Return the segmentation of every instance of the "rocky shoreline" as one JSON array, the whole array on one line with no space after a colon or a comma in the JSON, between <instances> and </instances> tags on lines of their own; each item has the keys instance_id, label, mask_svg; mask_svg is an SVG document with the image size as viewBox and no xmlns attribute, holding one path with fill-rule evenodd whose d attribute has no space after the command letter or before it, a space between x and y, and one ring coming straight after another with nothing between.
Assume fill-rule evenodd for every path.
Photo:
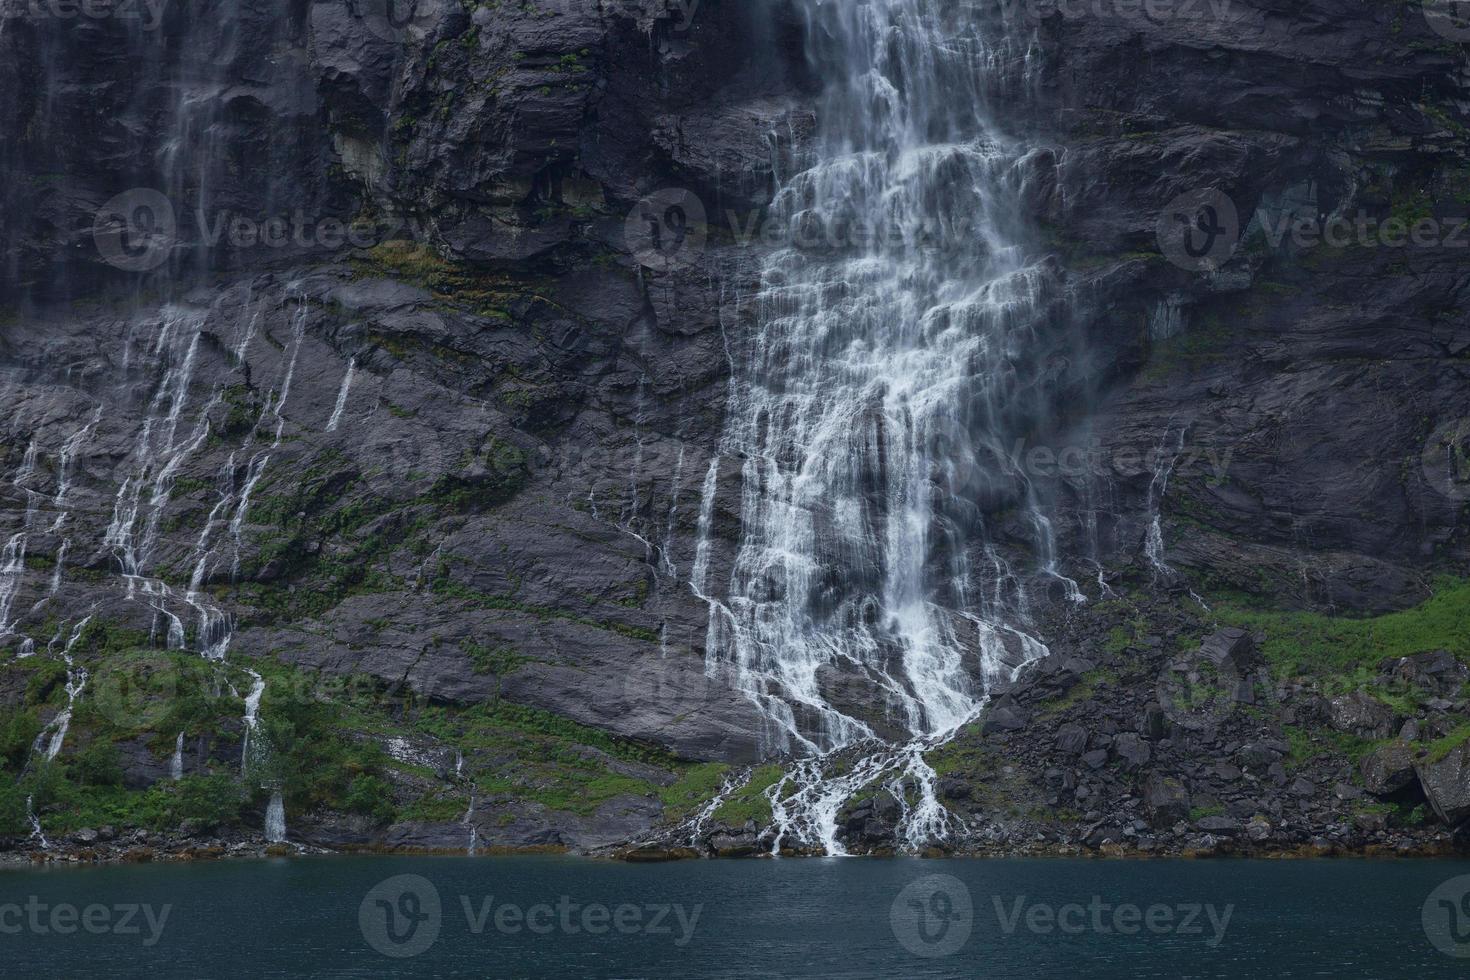
<instances>
[{"instance_id":1,"label":"rocky shoreline","mask_svg":"<svg viewBox=\"0 0 1470 980\"><path fill-rule=\"evenodd\" d=\"M775 860L778 856L725 843L718 849L701 850L691 847L646 845L593 853L579 852L560 847L491 847L471 853L446 848L368 847L334 850L297 843L268 843L260 839L201 838L184 840L170 835L153 835L162 839L147 843L124 841L66 844L48 849L15 849L0 851L0 871L43 865L87 866L307 857L402 856L486 858L535 855L568 855L595 860L614 860L635 863L663 863L690 860ZM1421 835L1396 835L1391 842L1342 845L1324 841L1292 846L1237 841L1226 838L1195 839L1188 847L1156 849L1110 843L1099 847L1060 843L1044 845L947 850L933 847L913 856L880 850L855 857L881 859L909 856L930 859L1082 858L1112 860L1199 859L1437 859L1470 857L1470 841L1442 830ZM809 851L784 850L778 859L821 857Z\"/></svg>"}]
</instances>

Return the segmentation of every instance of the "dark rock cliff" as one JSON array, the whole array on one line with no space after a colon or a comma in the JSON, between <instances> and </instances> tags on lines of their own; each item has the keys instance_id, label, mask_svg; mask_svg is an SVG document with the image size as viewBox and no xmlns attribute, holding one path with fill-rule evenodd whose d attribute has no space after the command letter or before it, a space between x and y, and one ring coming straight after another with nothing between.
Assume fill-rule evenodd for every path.
<instances>
[{"instance_id":1,"label":"dark rock cliff","mask_svg":"<svg viewBox=\"0 0 1470 980\"><path fill-rule=\"evenodd\" d=\"M706 479L720 439L731 352L749 321L760 243L741 239L813 125L816 93L799 6L777 0L546 0L525 4L425 0L391 17L349 0L221 1L127 19L20 15L0 20L0 392L0 527L11 599L0 622L10 665L4 704L46 725L68 701L54 680L38 694L32 676L86 616L116 632L78 645L105 677L107 658L142 649L203 653L228 638L225 663L253 664L269 677L366 678L374 711L400 726L431 712L497 704L496 732L559 740L531 767L510 743L417 725L377 764L401 811L337 819L352 793L292 792L305 840L460 848L470 825L482 844L601 847L638 837L720 789L693 785L694 763L758 764L760 721L745 698L705 677L706 604L691 589ZM1322 0L1306 3L1179 2L1153 17L1122 3L977 7L1005 35L1017 131L1036 143L1019 192L1066 287L1070 353L1048 365L1060 397L1022 453L1056 517L1061 568L1097 600L1138 588L1188 608L1190 590L1336 614L1386 613L1425 601L1437 576L1466 573L1470 489L1452 465L1470 407L1466 181L1470 176L1465 49L1416 5ZM1179 262L1157 230L1182 193L1223 194L1238 215L1237 244L1206 269ZM693 193L709 220L702 243L669 262L639 252L642 199L667 188ZM125 770L163 778L174 729L80 714L62 759L99 740L135 737ZM738 465L715 472L706 561L724 576L740 536ZM191 773L238 766L246 723L236 711L189 748ZM563 753L620 780L580 809L545 789ZM1064 614L1061 601L1047 639L1085 658L1115 612ZM1337 217L1373 228L1337 246L1276 229ZM1436 227L1432 244L1384 245L1388 220ZM994 515L1023 564L1027 532ZM353 715L357 739L383 735ZM226 665L225 687L250 683Z\"/></svg>"}]
</instances>

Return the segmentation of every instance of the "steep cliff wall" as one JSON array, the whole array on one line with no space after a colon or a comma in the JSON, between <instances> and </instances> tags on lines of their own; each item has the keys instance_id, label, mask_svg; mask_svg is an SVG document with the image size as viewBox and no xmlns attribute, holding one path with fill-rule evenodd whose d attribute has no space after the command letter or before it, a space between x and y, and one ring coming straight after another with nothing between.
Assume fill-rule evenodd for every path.
<instances>
[{"instance_id":1,"label":"steep cliff wall","mask_svg":"<svg viewBox=\"0 0 1470 980\"><path fill-rule=\"evenodd\" d=\"M705 675L708 605L689 586L697 560L713 582L727 576L741 537L739 460L716 465L732 356L748 332L763 243L746 237L812 131L823 80L812 73L799 3L552 0L523 4L423 0L411 11L336 0L279 4L239 0L65 18L30 7L0 21L0 360L6 413L0 423L0 613L12 773L59 832L86 759L114 752L130 791L164 786L179 732L186 775L236 773L258 723L277 756L248 781L254 808L276 783L304 840L460 847L466 842L596 847L631 839L692 813L762 751L762 721L743 695ZM1065 287L1044 372L1055 395L1016 454L1057 525L1059 568L1094 600L1080 613L1041 570L1031 532L1004 494L986 504L1010 562L1037 583L1036 631L1084 658L1123 614L1098 602L1137 589L1183 610L1224 595L1342 614L1384 612L1423 602L1439 574L1465 574L1469 492L1444 443L1470 413L1466 264L1465 59L1454 26L1411 4L1180 2L1147 14L1122 3L965 7L953 15L991 23L1017 112L1007 125L1035 148L1017 175L1017 195ZM1238 219L1208 266L1174 247L1181 194L1223 194ZM74 768L63 788L38 786L34 742L75 702L57 757ZM1373 229L1332 245L1277 230L1287 217L1325 226L1334 215ZM1436 222L1427 244L1385 245L1386 220ZM668 220L670 199L709 225L688 241ZM246 718L252 671L267 680L259 721ZM4 829L28 834L23 808Z\"/></svg>"}]
</instances>

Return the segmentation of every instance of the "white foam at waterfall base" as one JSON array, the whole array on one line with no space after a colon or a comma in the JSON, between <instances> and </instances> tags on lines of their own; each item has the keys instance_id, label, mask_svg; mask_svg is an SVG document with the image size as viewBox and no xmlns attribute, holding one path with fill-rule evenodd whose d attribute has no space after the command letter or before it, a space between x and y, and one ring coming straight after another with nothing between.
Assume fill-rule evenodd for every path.
<instances>
[{"instance_id":1,"label":"white foam at waterfall base","mask_svg":"<svg viewBox=\"0 0 1470 980\"><path fill-rule=\"evenodd\" d=\"M800 758L769 792L781 849L786 843L844 854L836 822L844 803L868 785L886 785L900 802L899 840L912 850L953 833L955 821L934 793L935 774L923 757L981 711L991 684L1045 651L1023 628L1029 611L1028 578L1058 584L1065 598L1081 602L1082 592L1060 570L1050 522L1025 471L1007 461L1012 447L1049 408L1043 332L1057 285L1050 269L1026 256L1017 171L1030 149L1001 134L986 109L1009 41L977 34L982 19L968 4L928 0L872 0L842 4L803 0L810 22L809 53L827 87L811 152L777 190L770 216L789 231L789 242L766 260L753 333L736 342L725 432L707 476L691 588L711 605L706 671L743 691L766 721L767 752ZM726 589L709 584L711 518L720 458L742 460L741 541ZM1033 536L1034 570L1015 570L994 540L977 499L1009 498ZM857 685L873 708L871 718L829 699L832 683ZM878 717L907 736L882 738L873 726Z\"/></svg>"}]
</instances>

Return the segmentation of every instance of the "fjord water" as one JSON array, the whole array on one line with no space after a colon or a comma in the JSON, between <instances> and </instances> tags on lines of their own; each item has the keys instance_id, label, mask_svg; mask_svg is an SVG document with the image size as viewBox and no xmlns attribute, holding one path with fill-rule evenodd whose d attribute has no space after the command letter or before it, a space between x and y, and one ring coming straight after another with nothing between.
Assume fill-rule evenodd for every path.
<instances>
[{"instance_id":1,"label":"fjord water","mask_svg":"<svg viewBox=\"0 0 1470 980\"><path fill-rule=\"evenodd\" d=\"M841 853L834 822L842 802L865 786L883 780L904 805L899 837L915 849L951 830L922 753L977 713L992 682L1046 651L1025 629L1036 583L1079 601L1078 587L1056 571L1051 525L1025 475L1009 462L1010 445L1035 427L1048 409L1046 317L1058 285L1029 240L1019 209L1030 151L1004 134L991 107L999 91L1024 87L1025 46L983 26L978 6L932 0L809 1L809 59L826 84L813 147L793 174L780 174L771 213L789 241L765 263L753 336L738 341L721 457L742 460L741 545L726 589L705 581L707 568L696 565L693 587L711 601L708 671L744 691L767 719L767 750L806 758L770 796L785 841ZM984 513L1006 510L1031 534L1024 563L1003 553ZM709 479L704 506L713 506L714 479ZM839 766L827 761L852 746Z\"/></svg>"},{"instance_id":2,"label":"fjord water","mask_svg":"<svg viewBox=\"0 0 1470 980\"><path fill-rule=\"evenodd\" d=\"M1261 861L849 860L698 862L653 866L548 858L335 858L0 873L0 944L7 976L295 977L460 976L489 977L1091 977L1394 977L1455 975L1459 963L1434 949L1421 928L1421 907L1438 883L1470 871L1470 862ZM398 875L418 875L431 883L441 905L437 935L420 954L386 957L371 945L373 902L365 929L359 912L375 886ZM1095 900L1108 906L1213 907L1185 931L1128 935L1090 928L1073 935L1028 930L1024 915L1037 906L1089 905ZM971 903L968 934L952 953L905 930L893 906L907 906L906 887L931 875L949 875L961 881ZM46 905L150 905L158 930L139 912L137 935L11 931L3 907L32 898ZM590 936L581 926L582 909L636 907L641 931ZM549 931L531 932L512 915L497 930L494 910L478 935L470 925L486 911L513 905L526 915L537 904L551 906ZM960 939L963 917L943 940ZM655 924L655 908L675 907Z\"/></svg>"}]
</instances>

